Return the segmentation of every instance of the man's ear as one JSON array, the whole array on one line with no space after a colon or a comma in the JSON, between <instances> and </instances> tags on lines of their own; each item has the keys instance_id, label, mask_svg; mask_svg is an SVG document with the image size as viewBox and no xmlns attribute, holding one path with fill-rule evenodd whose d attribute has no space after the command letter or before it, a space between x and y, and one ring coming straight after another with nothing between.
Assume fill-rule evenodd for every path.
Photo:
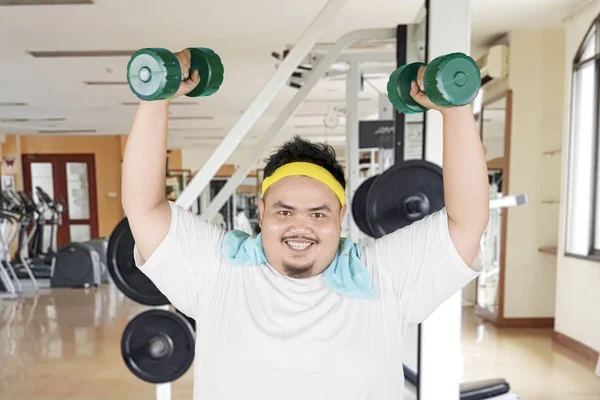
<instances>
[{"instance_id":1,"label":"man's ear","mask_svg":"<svg viewBox=\"0 0 600 400\"><path fill-rule=\"evenodd\" d=\"M259 219L259 227L263 228L262 227L262 222L264 214L265 206L263 198L259 198L258 201Z\"/></svg>"},{"instance_id":2,"label":"man's ear","mask_svg":"<svg viewBox=\"0 0 600 400\"><path fill-rule=\"evenodd\" d=\"M340 220L340 225L342 224L347 210L347 205L343 205L345 206L341 207L339 216Z\"/></svg>"}]
</instances>

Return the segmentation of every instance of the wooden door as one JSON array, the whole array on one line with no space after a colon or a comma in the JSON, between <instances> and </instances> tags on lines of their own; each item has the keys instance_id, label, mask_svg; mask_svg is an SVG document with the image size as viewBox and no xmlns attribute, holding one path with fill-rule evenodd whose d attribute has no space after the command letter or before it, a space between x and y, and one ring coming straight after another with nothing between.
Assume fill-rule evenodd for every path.
<instances>
[{"instance_id":1,"label":"wooden door","mask_svg":"<svg viewBox=\"0 0 600 400\"><path fill-rule=\"evenodd\" d=\"M57 247L72 242L82 242L98 237L97 195L95 167L95 156L91 154L22 154L24 189L27 193L32 193L37 203L36 186L40 186L53 199L63 204L64 208L57 232ZM49 226L44 233L44 242L48 241L51 231Z\"/></svg>"}]
</instances>

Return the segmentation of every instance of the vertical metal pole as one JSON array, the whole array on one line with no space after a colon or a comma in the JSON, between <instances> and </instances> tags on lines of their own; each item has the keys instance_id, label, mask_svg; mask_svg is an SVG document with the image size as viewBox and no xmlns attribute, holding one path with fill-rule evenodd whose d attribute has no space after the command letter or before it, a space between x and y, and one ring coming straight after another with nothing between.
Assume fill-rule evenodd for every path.
<instances>
[{"instance_id":1,"label":"vertical metal pole","mask_svg":"<svg viewBox=\"0 0 600 400\"><path fill-rule=\"evenodd\" d=\"M379 120L394 120L394 113L395 111L386 93L384 93L379 96ZM381 145L379 150L380 154L380 171L383 172L394 164L395 149L395 145L392 144L392 148L385 148Z\"/></svg>"},{"instance_id":2,"label":"vertical metal pole","mask_svg":"<svg viewBox=\"0 0 600 400\"><path fill-rule=\"evenodd\" d=\"M189 208L216 173L220 167L234 151L255 123L265 111L277 94L285 85L291 75L311 49L317 40L329 25L331 21L342 9L348 0L329 0L325 6L303 34L283 62L249 106L238 121L219 145L177 200L176 204L184 208Z\"/></svg>"},{"instance_id":3,"label":"vertical metal pole","mask_svg":"<svg viewBox=\"0 0 600 400\"><path fill-rule=\"evenodd\" d=\"M395 130L395 152L394 157L395 163L401 163L404 159L404 147L405 115L394 110ZM396 50L397 68L406 64L407 30L407 25L397 25L396 42Z\"/></svg>"},{"instance_id":4,"label":"vertical metal pole","mask_svg":"<svg viewBox=\"0 0 600 400\"><path fill-rule=\"evenodd\" d=\"M347 149L346 153L347 183L347 189L348 209L346 214L349 219L349 226L350 230L349 237L357 243L359 240L360 232L354 220L351 216L351 202L355 192L360 183L359 170L359 130L358 99L361 81L360 66L357 61L352 61L347 75L346 96L346 131Z\"/></svg>"},{"instance_id":5,"label":"vertical metal pole","mask_svg":"<svg viewBox=\"0 0 600 400\"><path fill-rule=\"evenodd\" d=\"M375 159L376 161L376 157L377 151L375 150L371 150L370 153L371 166L370 169L370 176L372 176L377 174L381 171L380 170L377 165Z\"/></svg>"},{"instance_id":6,"label":"vertical metal pole","mask_svg":"<svg viewBox=\"0 0 600 400\"><path fill-rule=\"evenodd\" d=\"M171 381L163 384L157 384L155 385L156 389L156 400L171 400L172 396L172 385ZM163 305L165 306L160 306L156 308L168 311L172 311L170 305Z\"/></svg>"},{"instance_id":7,"label":"vertical metal pole","mask_svg":"<svg viewBox=\"0 0 600 400\"><path fill-rule=\"evenodd\" d=\"M379 120L394 120L394 109L388 97L387 93L381 93L379 96Z\"/></svg>"},{"instance_id":8,"label":"vertical metal pole","mask_svg":"<svg viewBox=\"0 0 600 400\"><path fill-rule=\"evenodd\" d=\"M437 400L441 399L458 400L460 396L460 383L462 379L461 337L462 293L459 291L440 306L421 324L420 369L419 400ZM468 54L470 50L471 23L470 0L429 0L428 17L428 60L452 52L462 52ZM425 154L428 161L442 165L443 132L442 119L439 112L427 111L426 116L426 144Z\"/></svg>"},{"instance_id":9,"label":"vertical metal pole","mask_svg":"<svg viewBox=\"0 0 600 400\"><path fill-rule=\"evenodd\" d=\"M170 383L161 384L157 384L156 387L156 400L171 400L172 393L171 390L171 383L169 382Z\"/></svg>"}]
</instances>

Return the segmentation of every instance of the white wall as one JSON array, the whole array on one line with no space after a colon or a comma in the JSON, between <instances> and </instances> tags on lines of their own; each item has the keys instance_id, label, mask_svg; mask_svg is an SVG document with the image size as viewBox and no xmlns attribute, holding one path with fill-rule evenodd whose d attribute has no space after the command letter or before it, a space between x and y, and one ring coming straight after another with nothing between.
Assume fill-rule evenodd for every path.
<instances>
[{"instance_id":1,"label":"white wall","mask_svg":"<svg viewBox=\"0 0 600 400\"><path fill-rule=\"evenodd\" d=\"M564 246L566 165L569 127L569 102L566 101L563 111L565 116L563 126L563 134L561 146L563 150L561 197L557 281L556 286L557 290L555 316L555 330L576 340L600 352L600 313L597 308L600 303L600 263L581 260L562 256L564 252ZM566 23L566 54L562 61L565 68L564 83L568 100L570 96L570 87L572 64L573 57L593 20L600 12L600 4L594 3Z\"/></svg>"},{"instance_id":2,"label":"white wall","mask_svg":"<svg viewBox=\"0 0 600 400\"><path fill-rule=\"evenodd\" d=\"M525 30L510 32L509 85L513 92L509 193L526 193L529 201L527 205L508 210L504 318L541 318L554 316L556 284L556 258L539 252L538 247L557 244L559 209L557 204L543 204L547 201L557 200L560 192L560 153L553 157L544 156L544 152L559 148L562 133L564 98L564 30Z\"/></svg>"}]
</instances>

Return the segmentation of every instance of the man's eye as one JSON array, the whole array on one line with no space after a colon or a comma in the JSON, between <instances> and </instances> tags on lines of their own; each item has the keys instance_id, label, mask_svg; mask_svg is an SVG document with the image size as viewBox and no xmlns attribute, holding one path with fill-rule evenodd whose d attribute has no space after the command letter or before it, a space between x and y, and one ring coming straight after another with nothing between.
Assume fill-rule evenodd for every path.
<instances>
[{"instance_id":1,"label":"man's eye","mask_svg":"<svg viewBox=\"0 0 600 400\"><path fill-rule=\"evenodd\" d=\"M316 213L312 215L316 218L322 218L326 216L322 213Z\"/></svg>"},{"instance_id":2,"label":"man's eye","mask_svg":"<svg viewBox=\"0 0 600 400\"><path fill-rule=\"evenodd\" d=\"M288 216L292 214L288 211L279 211L279 214L284 216Z\"/></svg>"}]
</instances>

